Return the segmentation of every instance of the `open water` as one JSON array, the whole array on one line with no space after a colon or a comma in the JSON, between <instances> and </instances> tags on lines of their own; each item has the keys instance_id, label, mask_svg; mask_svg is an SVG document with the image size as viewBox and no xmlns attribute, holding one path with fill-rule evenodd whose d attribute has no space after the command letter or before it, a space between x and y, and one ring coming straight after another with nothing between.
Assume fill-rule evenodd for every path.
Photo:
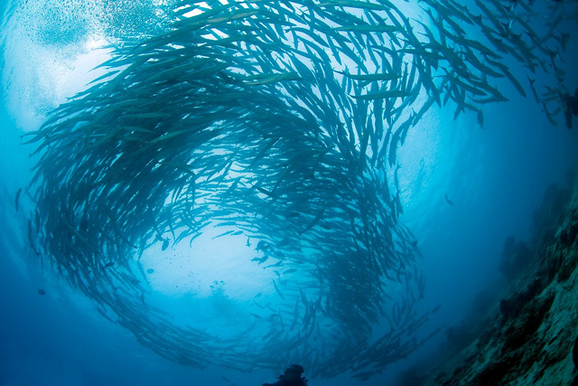
<instances>
[{"instance_id":1,"label":"open water","mask_svg":"<svg viewBox=\"0 0 578 386\"><path fill-rule=\"evenodd\" d=\"M504 242L510 236L530 244L536 213L549 186L566 187L578 162L578 120L570 130L564 117L565 95L572 97L578 86L576 2L492 1L488 12L501 20L510 20L513 33L523 30L517 17L530 23L558 54L551 57L538 49L527 32L520 32L538 65L530 71L514 35L503 36L474 2L455 14L429 13L460 22L465 34L500 54L500 59L476 51L470 55L500 63L523 85L524 98L507 76L483 75L461 50L471 72L510 100L477 104L475 92L463 99L476 107L454 116L459 97L452 96L441 106L435 102L409 129L396 154L367 164L365 172L384 171L368 183L372 198L384 192L375 179L389 184L388 200L401 202L403 213L395 213L387 201L383 209L389 229L401 225L414 235L406 238L411 256L402 266L385 261L376 275L371 260L350 255L344 268L332 263L346 259L335 239L343 239L343 251L356 234L367 215L363 200L352 201L360 217L339 219L319 184L304 182L307 176L286 172L287 188L309 197L306 206L296 206L272 195L268 178L282 175L275 161L297 162L290 156L312 145L290 132L285 149L263 136L262 143L246 133L221 142L210 160L204 158L216 141L188 139L162 147L162 158L143 151L126 161L126 190L122 196L142 201L113 206L114 213L99 217L102 234L118 247L89 252L101 261L83 260L93 246L91 227L82 225L80 213L104 210L93 197L106 193L114 201L111 185L88 193L76 187L73 170L87 166L87 177L97 168L75 160L74 153L99 157L122 140L105 136L117 127L112 119L128 108L120 103L145 89L158 106L133 107L140 114L153 114L131 125L180 136L171 120L176 114L210 116L208 127L224 126L249 110L231 107L223 92L192 86L198 79L222 88L224 77L215 69L186 82L201 101L207 91L216 103L190 102L161 94L170 87L144 81L138 68L112 95L92 88L95 98L76 99L68 115L105 112L104 129L99 129L94 117L66 128L44 124L51 115L107 69L90 70L118 54L129 58L118 69L138 62L138 44L161 36L165 48L189 45L167 34L174 15L170 9L195 2L127 0L114 7L105 1L72 0L68 1L31 0L2 3L0 142L0 385L257 385L272 381L290 363L303 363L310 385L400 385L400 374L447 346L447 328L458 324L481 303L480 293L493 294L508 284L499 268ZM348 79L347 74L383 73L384 67L369 65L365 72L345 53L341 62L335 60L337 47L322 44L304 32L299 37L326 52L341 91L283 86L306 81L307 70L292 64L259 64L261 72L278 74L289 67L299 78L259 77L240 60L233 71L247 77L243 86L258 121L270 119L258 107L279 114L277 102L314 96L342 93L349 102L327 102L330 110L349 112L333 116L344 123L363 114L362 124L373 127L378 101L416 97L396 125L416 113L433 91L399 83L395 89L409 94L368 97L376 80ZM230 149L240 149L236 166L251 155L255 163L238 167L236 174L248 173L245 193L230 193L231 181L200 187L210 194L222 194L228 203L218 210L210 206L215 225L229 218L246 225L229 228L200 227L197 240L177 240L170 224L181 230L183 222L163 212L146 212L155 205L168 205L175 186L194 189L182 176L182 156L187 143L203 163L231 156ZM363 135L349 135L348 141L331 129L327 114L303 102L324 132L326 151L343 161L324 164L334 185L345 190L360 183L348 154L359 154ZM415 35L426 44L425 24L442 42L440 28L425 10L434 9L430 2L391 1L400 12L393 15L414 25ZM149 169L155 186L169 186L162 194L137 195L150 187L130 169L146 169L144 159L181 165L166 179ZM394 312L400 325L415 325L415 331L400 335L408 350L404 355L391 343L373 352L365 349L389 331ZM272 11L303 12L314 4L325 13L339 10L362 18L367 9L352 1L346 7L295 1L293 10L271 3ZM495 35L513 47L514 55L492 47L483 31L462 19L467 14L481 17ZM418 72L417 78L427 77L440 87L442 98L453 90L440 84L454 63L451 54L434 49L447 56L432 73ZM324 29L311 24L319 15L286 20L287 26L267 29L269 36L292 27ZM255 51L234 41L220 53L229 56L234 50L261 58L267 55L257 43ZM250 26L256 16L241 14L243 7L223 14L230 26L243 19ZM92 198L66 213L62 210L72 191ZM287 218L283 225L254 201L272 202ZM176 64L157 69L158 80L179 81ZM391 253L390 242L379 238L373 247L379 260ZM150 139L136 129L134 142L165 144L171 139ZM101 278L113 269L134 275L139 285L119 273L103 285ZM137 208L130 221L144 220L138 226L120 222L130 204ZM393 49L393 58L414 43L375 43ZM89 147L92 132L112 143L109 147ZM375 300L383 301L386 316L370 317ZM214 21L214 40L222 39L231 31ZM550 120L530 90L533 84L552 115ZM142 259L136 258L126 244L142 242ZM353 21L326 16L336 30ZM389 306L397 302L412 310L403 317ZM60 130L60 137L33 136L39 130ZM271 258L259 240L280 246ZM157 53L160 61L170 51L152 48L141 55ZM347 346L354 338L349 359L335 347ZM407 57L399 68L406 77L412 62ZM312 70L317 86L327 72ZM460 53L459 43L448 38L445 44ZM315 68L316 61L299 56L307 68ZM40 154L30 156L44 142L49 143ZM361 323L345 319L348 314L360 316ZM203 169L202 165L194 171L203 184ZM295 37L278 40L292 47ZM291 122L280 124L279 130L290 130ZM354 376L368 371L367 382ZM130 92L131 82L145 86ZM381 78L380 93L390 86ZM166 161L174 148L179 157ZM390 7L389 3L375 0L370 3ZM389 280L382 288L372 281ZM368 41L352 33L350 40ZM317 174L320 162L309 166ZM385 29L366 33L385 35ZM367 160L374 155L368 146ZM365 110L352 107L367 104Z\"/></svg>"}]
</instances>

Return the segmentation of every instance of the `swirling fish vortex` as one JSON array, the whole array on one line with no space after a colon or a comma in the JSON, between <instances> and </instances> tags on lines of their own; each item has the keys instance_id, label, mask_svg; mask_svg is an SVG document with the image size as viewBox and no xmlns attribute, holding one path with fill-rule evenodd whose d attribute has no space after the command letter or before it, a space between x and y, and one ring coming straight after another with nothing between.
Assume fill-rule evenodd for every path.
<instances>
[{"instance_id":1,"label":"swirling fish vortex","mask_svg":"<svg viewBox=\"0 0 578 386\"><path fill-rule=\"evenodd\" d=\"M36 174L32 186L37 207L29 227L33 248L75 287L95 301L102 315L132 331L140 342L175 362L203 368L211 364L245 370L280 367L296 361L304 365L312 376L330 377L349 370L363 378L412 352L422 343L414 334L428 317L415 311L415 303L423 291L423 279L416 268L417 241L398 220L401 208L396 152L409 131L434 104L441 106L453 99L457 114L472 110L483 121L481 104L507 99L490 81L504 77L523 95L526 91L501 60L508 55L530 68L557 75L558 64L548 65L539 55L553 45L563 44L550 35L540 42L523 17L534 17L527 8L514 26L504 27L512 5L505 1L476 2L479 16L452 0L419 2L435 31L425 23L406 17L399 7L388 1L264 1L183 2L174 10L174 21L167 31L136 42L129 41L115 47L111 59L102 65L108 72L86 90L55 110L32 139L38 145ZM272 282L279 296L244 330L227 339L193 326L181 325L150 305L148 279L138 259L156 243L189 244L195 250L195 238L211 225L251 238L281 274ZM459 24L481 31L490 43L506 45L502 53L469 37ZM389 301L388 289L397 284L405 294ZM553 100L536 93L536 99L546 107Z\"/></svg>"}]
</instances>

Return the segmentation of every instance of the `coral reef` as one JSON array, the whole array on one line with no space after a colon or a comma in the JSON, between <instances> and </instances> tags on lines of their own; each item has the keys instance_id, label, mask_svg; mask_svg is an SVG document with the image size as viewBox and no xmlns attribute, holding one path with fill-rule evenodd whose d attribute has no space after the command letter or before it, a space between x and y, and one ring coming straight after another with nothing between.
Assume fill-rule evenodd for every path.
<instances>
[{"instance_id":1,"label":"coral reef","mask_svg":"<svg viewBox=\"0 0 578 386\"><path fill-rule=\"evenodd\" d=\"M477 336L462 340L461 351L455 352L442 364L438 363L435 371L420 385L440 385L447 386L470 385L578 385L578 273L578 184L574 182L572 191L552 186L547 190L541 208L534 213L534 237L529 246L510 237L505 243L500 270L511 283L484 319L485 326ZM448 340L455 339L461 328L455 327L447 330Z\"/></svg>"}]
</instances>

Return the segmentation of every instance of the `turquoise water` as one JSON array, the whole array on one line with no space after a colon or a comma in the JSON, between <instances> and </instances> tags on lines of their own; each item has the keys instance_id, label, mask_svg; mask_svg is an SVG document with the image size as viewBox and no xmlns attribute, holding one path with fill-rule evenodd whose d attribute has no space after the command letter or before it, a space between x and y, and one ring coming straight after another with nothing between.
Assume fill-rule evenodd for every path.
<instances>
[{"instance_id":1,"label":"turquoise water","mask_svg":"<svg viewBox=\"0 0 578 386\"><path fill-rule=\"evenodd\" d=\"M555 117L554 127L531 94L528 77L545 86L573 93L577 85L575 38L571 32L555 63L566 73L559 79L548 64L532 73L511 54L501 59L522 84L527 97L523 98L506 76L488 80L510 101L474 104L483 112L483 127L475 110L463 112L454 119L455 101L433 106L411 127L397 154L369 163L374 153L368 146L365 171L360 172L348 153L356 154L363 135L339 136L335 120L357 131L376 125L354 122L363 114L375 115L377 102L359 96L376 92L373 85L343 74L384 73L368 54L366 71L341 47L343 58L335 60L335 48L325 47L328 68L315 68L320 61L300 57L305 69L280 56L277 63L266 62L269 52L226 46L226 54L249 52L264 61L258 66L241 53L234 69L212 70L182 83L199 93L191 101L166 85L191 69L168 66L144 75L139 66L113 94L93 87L94 99L66 102L106 69L90 70L117 54L128 55L127 66L139 59L139 46L149 38L187 47L194 42L166 38L174 3L125 1L122 8L111 9L106 2L43 2L31 0L4 5L3 40L3 96L0 138L1 252L0 385L229 385L254 385L272 381L283 368L295 362L304 364L310 385L395 384L398 373L425 359L445 341L444 328L461 323L481 290L495 291L505 284L498 269L503 243L509 235L529 242L533 214L550 184L566 185L568 170L576 165L576 129L567 130L562 111ZM121 139L88 143L115 129L114 119L129 107L121 103L136 91L157 102L154 108L144 105L129 113L152 115L131 118L144 130L172 133L182 141L169 142L133 129L134 142L126 141L126 177L108 172L127 189L123 197L145 197L135 194L159 186L161 193L120 205L111 186L86 193L81 181L73 185L73 171L95 166L77 161L74 154L81 154L98 164ZM206 204L214 226L233 218L236 226L200 227L198 238L178 241L172 226L183 229L180 217L153 208L169 208L174 185L192 189L183 171L187 156L197 160L197 188L225 201L217 210L211 198L196 198L196 205ZM362 229L363 219L397 220L386 225L399 240L417 244L418 250L387 241L384 228L356 236L371 234L379 241L372 251L386 259L390 252L412 254L403 267L385 262L383 272L370 266L371 259L345 253L355 246L348 217L338 210L342 204L323 189L325 183L342 192L343 205L355 212L354 229ZM396 306L408 302L416 315L400 322L397 332L426 314L428 322L416 324L415 333L401 336L403 342L421 341L433 331L441 330L417 349L408 343L408 356L393 352L393 359L382 365L379 358L391 345L377 353L355 345L357 338L368 345L387 332ZM59 126L42 125L59 105L81 113L105 111L102 129L92 120L63 129L65 136L25 143L36 129L59 130ZM186 121L190 113L227 130L228 136L202 141L179 134L175 115ZM271 110L284 120L279 125L284 145L236 125L239 114L248 113L257 132L269 127ZM421 23L437 28L417 2L395 4L417 31ZM292 157L316 145L334 158L324 168ZM395 215L377 197L384 181L403 206L403 214ZM204 184L213 164L218 169L229 156L236 162L221 184ZM576 30L575 6L571 2L559 4L569 18L556 29L556 37ZM222 88L232 85L246 97L251 109L231 108ZM414 104L406 106L398 124L418 110L433 92L417 87ZM328 107L337 113L315 110L308 98L324 101L323 92L344 97ZM361 184L356 174L367 176L370 193L352 207L347 202ZM318 118L293 126L295 99ZM161 148L162 156L127 150L132 142L144 145L171 143ZM309 182L307 172L282 172L278 161L308 169L321 184ZM175 167L169 174L146 168L150 159ZM90 238L95 227L103 234L97 246L83 246L82 237ZM280 179L287 187L286 195L271 199L271 188ZM245 192L229 193L233 179L244 175ZM372 320L372 303L382 300L386 313ZM28 155L47 142L46 159ZM439 68L430 79L440 85L447 73ZM464 22L470 37L484 41L483 35ZM270 75L288 69L296 72L279 81ZM141 180L136 170L150 171L151 185ZM352 375L366 371L373 373L368 381L360 381ZM547 101L551 113L561 105L559 97ZM125 245L142 241L142 256ZM169 51L142 51L163 60ZM43 173L34 186L29 184L38 166ZM319 47L320 43L303 31L301 38ZM93 220L93 227L81 223L81 212ZM66 212L66 203L78 198L77 208ZM524 16L527 9L519 6L507 11ZM282 245L269 253L261 242ZM323 84L325 78L340 80L338 87ZM296 205L282 197L308 198ZM363 201L375 204L369 214L364 210ZM349 14L362 15L363 9L349 7ZM542 18L531 19L542 34ZM549 60L547 54L534 50L537 59ZM404 225L414 236L395 232ZM324 364L331 369L332 380L323 374ZM299 29L312 20L302 15ZM398 69L410 73L411 61ZM293 45L293 36L277 44ZM425 278L425 291L419 289L419 278ZM352 345L346 356L338 348ZM319 126L322 140L311 133ZM79 248L95 254L89 260ZM229 79L239 75L242 86ZM280 32L274 26L266 36ZM379 80L380 88L392 84ZM255 75L256 68L269 75Z\"/></svg>"}]
</instances>

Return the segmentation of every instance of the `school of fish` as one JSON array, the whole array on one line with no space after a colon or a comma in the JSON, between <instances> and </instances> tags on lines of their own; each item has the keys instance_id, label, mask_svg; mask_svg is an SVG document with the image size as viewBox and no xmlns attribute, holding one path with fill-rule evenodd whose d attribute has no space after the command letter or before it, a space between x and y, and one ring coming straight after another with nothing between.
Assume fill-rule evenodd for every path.
<instances>
[{"instance_id":1,"label":"school of fish","mask_svg":"<svg viewBox=\"0 0 578 386\"><path fill-rule=\"evenodd\" d=\"M28 223L29 248L45 263L93 300L104 317L127 328L145 345L174 362L202 368L212 365L248 371L260 368L281 369L290 363L301 363L311 377L331 377L347 371L364 380L415 351L437 331L424 337L416 334L435 310L419 313L416 305L425 292L425 280L419 268L417 240L398 218L403 211L398 180L397 150L430 108L455 107L455 116L473 112L482 126L484 104L505 101L511 90L525 96L529 92L554 125L564 112L563 98L570 94L562 60L570 34L565 30L577 20L576 6L569 1L543 4L544 19L526 1L476 0L467 6L456 0L253 0L200 2L183 0L175 9L167 29L155 35L113 45L112 58L99 66L108 71L88 88L56 109L27 142L36 144L34 178L25 190L35 204ZM252 239L262 254L259 263L279 272L273 283L279 301L260 306L251 329L227 339L191 326L180 326L146 300L150 285L138 258L152 245L189 243L195 249L195 240L209 224ZM401 8L411 2L422 12L414 18L406 16ZM389 294L391 286L403 287L403 296Z\"/></svg>"}]
</instances>

